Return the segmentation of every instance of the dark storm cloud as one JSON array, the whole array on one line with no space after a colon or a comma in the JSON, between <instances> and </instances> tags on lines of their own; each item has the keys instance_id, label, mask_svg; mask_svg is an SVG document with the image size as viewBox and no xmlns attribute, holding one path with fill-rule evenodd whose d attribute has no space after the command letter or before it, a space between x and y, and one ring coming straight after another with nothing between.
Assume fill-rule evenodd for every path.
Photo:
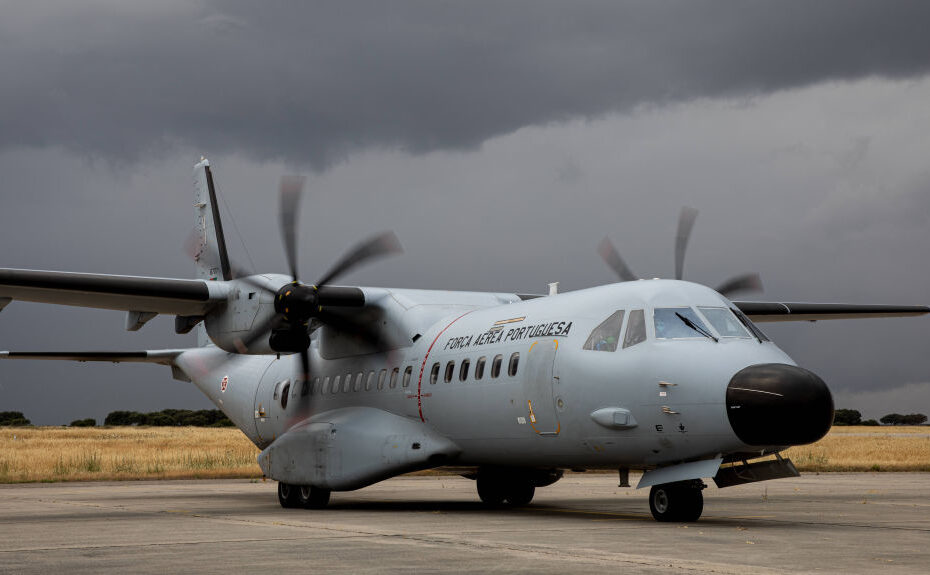
<instances>
[{"instance_id":1,"label":"dark storm cloud","mask_svg":"<svg viewBox=\"0 0 930 575\"><path fill-rule=\"evenodd\" d=\"M179 142L210 153L238 152L259 160L274 158L323 167L359 148L388 145L414 152L469 147L524 126L628 110L637 105L773 91L822 81L875 75L893 77L925 74L930 68L930 4L925 2L836 0L817 2L555 2L370 2L261 3L226 2L131 4L116 2L6 5L0 27L0 111L0 148L60 145L84 155L135 160L143 153L166 151Z\"/></svg>"}]
</instances>

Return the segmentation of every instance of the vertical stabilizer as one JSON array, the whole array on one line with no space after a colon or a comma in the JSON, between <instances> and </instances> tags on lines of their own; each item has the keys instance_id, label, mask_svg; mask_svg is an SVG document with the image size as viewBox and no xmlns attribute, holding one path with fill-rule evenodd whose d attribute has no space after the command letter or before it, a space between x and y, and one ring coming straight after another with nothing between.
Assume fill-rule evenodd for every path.
<instances>
[{"instance_id":1,"label":"vertical stabilizer","mask_svg":"<svg viewBox=\"0 0 930 575\"><path fill-rule=\"evenodd\" d=\"M196 264L196 277L207 281L228 280L232 277L212 174L208 159L203 159L194 166L194 204L195 225L191 241L192 254ZM197 328L198 345L203 346L211 344L210 339L202 322Z\"/></svg>"},{"instance_id":2,"label":"vertical stabilizer","mask_svg":"<svg viewBox=\"0 0 930 575\"><path fill-rule=\"evenodd\" d=\"M197 278L208 280L228 280L232 279L212 174L208 160L202 159L194 168L194 202L195 224L192 253L197 266Z\"/></svg>"}]
</instances>

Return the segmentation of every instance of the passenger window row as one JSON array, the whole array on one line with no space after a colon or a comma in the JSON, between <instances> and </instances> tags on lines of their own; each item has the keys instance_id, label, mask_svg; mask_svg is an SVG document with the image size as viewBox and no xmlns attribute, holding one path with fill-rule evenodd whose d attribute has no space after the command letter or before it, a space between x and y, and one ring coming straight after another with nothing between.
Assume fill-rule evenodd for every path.
<instances>
[{"instance_id":1,"label":"passenger window row","mask_svg":"<svg viewBox=\"0 0 930 575\"><path fill-rule=\"evenodd\" d=\"M443 369L440 362L433 363L429 378L429 384L435 384L439 381L440 371L442 371L443 381L447 383L452 382L455 374L455 360L449 360ZM503 360L503 354L497 354L492 360L490 374L491 379L500 377ZM476 381L483 379L487 360L487 356L480 356L475 363L474 377ZM465 358L459 366L458 381L463 382L468 380L471 363L471 359ZM519 352L515 352L510 357L507 372L508 376L513 377L517 375L520 356Z\"/></svg>"},{"instance_id":2,"label":"passenger window row","mask_svg":"<svg viewBox=\"0 0 930 575\"><path fill-rule=\"evenodd\" d=\"M330 394L365 391L389 389L396 389L399 378L402 388L409 388L412 377L413 365L407 365L401 376L399 367L393 368L388 376L388 370L370 371L367 375L363 372L351 373L336 376L314 377L311 382L304 381L301 386L294 386L292 396L296 397L299 389L300 396L326 394ZM463 382L468 380L471 369L471 359L463 359L459 365L457 380ZM498 353L492 360L490 374L490 378L498 378L501 374L503 355ZM484 376L487 357L482 356L476 360L473 376L475 380L481 380ZM520 355L518 351L510 356L507 372L508 376L513 377L517 375ZM451 382L456 375L455 360L446 363L442 376L445 382ZM442 367L440 361L432 365L429 377L429 383L434 385L438 381ZM285 386L283 392L286 397L289 387ZM283 408L288 401L282 397ZM278 390L275 390L275 399L278 399Z\"/></svg>"}]
</instances>

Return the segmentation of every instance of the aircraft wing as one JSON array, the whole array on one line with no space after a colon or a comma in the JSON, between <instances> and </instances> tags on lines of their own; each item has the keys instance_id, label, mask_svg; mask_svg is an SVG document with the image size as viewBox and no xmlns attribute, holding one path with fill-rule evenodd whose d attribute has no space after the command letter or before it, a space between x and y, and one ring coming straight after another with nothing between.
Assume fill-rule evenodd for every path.
<instances>
[{"instance_id":1,"label":"aircraft wing","mask_svg":"<svg viewBox=\"0 0 930 575\"><path fill-rule=\"evenodd\" d=\"M878 318L893 317L908 317L924 315L930 313L930 307L924 306L883 305L861 304L823 303L750 302L733 301L735 305L754 322L761 323L767 322L812 321L840 319Z\"/></svg>"},{"instance_id":2,"label":"aircraft wing","mask_svg":"<svg viewBox=\"0 0 930 575\"><path fill-rule=\"evenodd\" d=\"M225 286L219 283L193 279L178 279L13 269L0 269L0 309L12 300L140 312L148 312L174 315L193 316L202 315L219 302L226 300Z\"/></svg>"},{"instance_id":3,"label":"aircraft wing","mask_svg":"<svg viewBox=\"0 0 930 575\"><path fill-rule=\"evenodd\" d=\"M186 350L182 349L170 349L166 350L158 350L122 352L104 351L82 352L24 352L0 351L0 360L9 359L52 360L60 360L84 362L103 362L120 363L124 362L145 363L154 363L166 365L171 365L174 359Z\"/></svg>"}]
</instances>

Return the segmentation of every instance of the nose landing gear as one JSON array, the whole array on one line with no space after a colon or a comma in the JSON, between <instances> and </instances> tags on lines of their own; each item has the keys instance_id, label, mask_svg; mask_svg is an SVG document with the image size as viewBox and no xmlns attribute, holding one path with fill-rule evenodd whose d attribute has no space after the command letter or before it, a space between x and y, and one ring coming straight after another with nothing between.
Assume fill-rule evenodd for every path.
<instances>
[{"instance_id":1,"label":"nose landing gear","mask_svg":"<svg viewBox=\"0 0 930 575\"><path fill-rule=\"evenodd\" d=\"M693 522L698 520L703 510L703 500L702 491L706 486L701 480L679 482L656 485L651 488L649 499L650 509L654 518L661 522Z\"/></svg>"}]
</instances>

